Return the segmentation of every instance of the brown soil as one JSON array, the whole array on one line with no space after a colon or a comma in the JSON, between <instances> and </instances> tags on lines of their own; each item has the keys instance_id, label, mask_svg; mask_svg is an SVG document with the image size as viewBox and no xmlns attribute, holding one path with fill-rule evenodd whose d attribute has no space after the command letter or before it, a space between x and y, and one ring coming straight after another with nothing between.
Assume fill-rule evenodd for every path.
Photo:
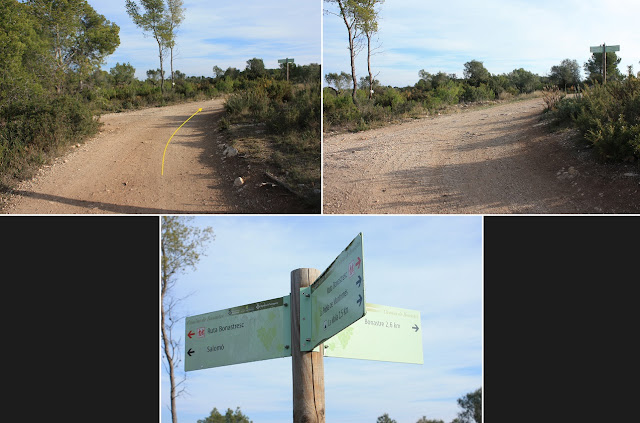
<instances>
[{"instance_id":1,"label":"brown soil","mask_svg":"<svg viewBox=\"0 0 640 423\"><path fill-rule=\"evenodd\" d=\"M544 105L542 99L531 99L443 116L422 119L360 133L346 134L324 134L323 213L427 214L448 213L460 214L555 213L585 214L590 213L640 213L640 169L637 164L615 165L598 163L575 130L551 132L541 116Z\"/></svg>"},{"instance_id":2,"label":"brown soil","mask_svg":"<svg viewBox=\"0 0 640 423\"><path fill-rule=\"evenodd\" d=\"M246 156L224 157L223 152L225 140L218 130L218 122L223 112L223 99L215 99L165 107L102 115L100 121L104 124L99 134L85 143L74 147L66 154L40 169L34 178L23 182L3 197L2 212L23 214L126 213L162 214L183 213L213 214L218 213L311 213L319 211L319 204L312 205L278 185L265 176L266 165L247 164ZM175 134L166 151L163 177L161 173L163 153L168 140L176 129L199 108L203 109ZM244 178L244 185L235 188L234 181L238 177Z\"/></svg>"}]
</instances>

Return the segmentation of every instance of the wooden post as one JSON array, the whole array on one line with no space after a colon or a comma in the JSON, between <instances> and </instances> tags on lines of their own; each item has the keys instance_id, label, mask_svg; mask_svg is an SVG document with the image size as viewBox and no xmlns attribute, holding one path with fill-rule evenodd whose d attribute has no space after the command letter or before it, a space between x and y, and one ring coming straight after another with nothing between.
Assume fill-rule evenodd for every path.
<instances>
[{"instance_id":1,"label":"wooden post","mask_svg":"<svg viewBox=\"0 0 640 423\"><path fill-rule=\"evenodd\" d=\"M603 43L603 85L606 84L606 43Z\"/></svg>"},{"instance_id":2,"label":"wooden post","mask_svg":"<svg viewBox=\"0 0 640 423\"><path fill-rule=\"evenodd\" d=\"M287 73L287 83L289 80L289 65L288 58L286 59Z\"/></svg>"},{"instance_id":3,"label":"wooden post","mask_svg":"<svg viewBox=\"0 0 640 423\"><path fill-rule=\"evenodd\" d=\"M323 346L321 343L319 352L300 352L300 288L308 287L321 274L317 269L307 268L302 268L291 271L291 342L293 386L293 423L325 423L324 371L323 366Z\"/></svg>"}]
</instances>

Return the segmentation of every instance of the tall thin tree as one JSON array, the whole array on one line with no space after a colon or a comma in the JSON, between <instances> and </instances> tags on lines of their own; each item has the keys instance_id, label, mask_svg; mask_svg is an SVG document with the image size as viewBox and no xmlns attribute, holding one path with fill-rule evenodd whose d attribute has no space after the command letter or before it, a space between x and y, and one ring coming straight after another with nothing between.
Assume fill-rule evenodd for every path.
<instances>
[{"instance_id":1,"label":"tall thin tree","mask_svg":"<svg viewBox=\"0 0 640 423\"><path fill-rule=\"evenodd\" d=\"M324 0L330 3L334 3L338 5L339 9L339 13L328 11L325 12L342 18L347 29L349 42L349 47L351 66L351 75L353 84L352 93L352 98L355 104L357 101L356 97L357 89L357 81L355 65L355 58L360 50L362 49L362 45L358 42L361 28L358 24L359 22L359 10L360 6L358 0Z\"/></svg>"},{"instance_id":2,"label":"tall thin tree","mask_svg":"<svg viewBox=\"0 0 640 423\"><path fill-rule=\"evenodd\" d=\"M176 29L184 21L184 13L183 0L167 0L167 12L166 16L167 28L166 38L165 42L170 52L170 62L172 86L175 86L175 77L173 64L174 54L174 50L176 43Z\"/></svg>"},{"instance_id":3,"label":"tall thin tree","mask_svg":"<svg viewBox=\"0 0 640 423\"><path fill-rule=\"evenodd\" d=\"M177 276L189 268L194 270L208 243L214 239L213 229L209 227L201 228L187 225L192 218L173 216L163 216L161 234L161 332L163 352L163 356L166 361L165 367L169 374L171 387L170 392L170 407L173 423L177 423L177 414L175 400L185 389L177 389L185 381L176 382L176 370L180 362L179 353L180 339L175 339L172 332L173 325L179 320L175 314L175 308L179 300L174 297L171 292L177 281Z\"/></svg>"},{"instance_id":4,"label":"tall thin tree","mask_svg":"<svg viewBox=\"0 0 640 423\"><path fill-rule=\"evenodd\" d=\"M164 0L140 0L144 13L141 14L140 7L135 0L126 0L126 6L127 12L137 26L141 28L142 30L151 34L158 44L158 52L160 64L161 92L164 92L164 71L163 64L169 31L165 11L166 10Z\"/></svg>"},{"instance_id":5,"label":"tall thin tree","mask_svg":"<svg viewBox=\"0 0 640 423\"><path fill-rule=\"evenodd\" d=\"M373 88L374 78L371 67L371 56L374 49L372 47L372 39L378 31L379 10L375 9L378 5L384 2L384 0L359 0L358 15L362 32L367 40L367 61L369 80L369 93L368 98L371 99L373 94Z\"/></svg>"}]
</instances>

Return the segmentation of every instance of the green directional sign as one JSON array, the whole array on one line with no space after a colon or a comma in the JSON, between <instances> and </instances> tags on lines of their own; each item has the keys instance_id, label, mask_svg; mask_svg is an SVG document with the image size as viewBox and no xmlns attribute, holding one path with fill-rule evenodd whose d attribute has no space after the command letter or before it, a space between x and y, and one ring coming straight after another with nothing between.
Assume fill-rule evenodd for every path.
<instances>
[{"instance_id":1,"label":"green directional sign","mask_svg":"<svg viewBox=\"0 0 640 423\"><path fill-rule=\"evenodd\" d=\"M294 59L292 57L291 59L287 58L285 59L280 59L279 58L278 63L294 63Z\"/></svg>"},{"instance_id":2,"label":"green directional sign","mask_svg":"<svg viewBox=\"0 0 640 423\"><path fill-rule=\"evenodd\" d=\"M310 351L325 340L330 338L363 317L366 312L365 307L363 246L362 241L362 234L361 232L318 278L310 287L301 290L300 309L301 322L300 345L301 351Z\"/></svg>"},{"instance_id":3,"label":"green directional sign","mask_svg":"<svg viewBox=\"0 0 640 423\"><path fill-rule=\"evenodd\" d=\"M603 53L603 46L605 52L611 52L620 51L620 45L607 45L605 46L601 45L599 46L591 46L590 48L590 52L593 53Z\"/></svg>"},{"instance_id":4,"label":"green directional sign","mask_svg":"<svg viewBox=\"0 0 640 423\"><path fill-rule=\"evenodd\" d=\"M373 304L366 304L366 316L357 322L343 330L335 336L324 342L324 356L407 363L423 364L422 327L419 311Z\"/></svg>"},{"instance_id":5,"label":"green directional sign","mask_svg":"<svg viewBox=\"0 0 640 423\"><path fill-rule=\"evenodd\" d=\"M285 297L259 302L194 316L187 317L185 327L185 371L189 371L235 364L291 356L291 319L289 307L290 295Z\"/></svg>"}]
</instances>

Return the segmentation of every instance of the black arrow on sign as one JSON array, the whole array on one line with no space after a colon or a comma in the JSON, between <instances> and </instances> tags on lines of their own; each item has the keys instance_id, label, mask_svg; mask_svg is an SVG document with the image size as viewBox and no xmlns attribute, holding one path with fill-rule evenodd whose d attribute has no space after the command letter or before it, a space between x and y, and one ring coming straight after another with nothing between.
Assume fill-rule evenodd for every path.
<instances>
[{"instance_id":1,"label":"black arrow on sign","mask_svg":"<svg viewBox=\"0 0 640 423\"><path fill-rule=\"evenodd\" d=\"M357 279L356 284L359 288L360 287L362 283L362 280L361 276L358 276L358 281Z\"/></svg>"},{"instance_id":2,"label":"black arrow on sign","mask_svg":"<svg viewBox=\"0 0 640 423\"><path fill-rule=\"evenodd\" d=\"M362 305L362 297L360 294L359 297L357 300L358 304L361 305Z\"/></svg>"},{"instance_id":3,"label":"black arrow on sign","mask_svg":"<svg viewBox=\"0 0 640 423\"><path fill-rule=\"evenodd\" d=\"M194 351L190 348L187 353L188 353L189 357L190 356L196 351Z\"/></svg>"},{"instance_id":4,"label":"black arrow on sign","mask_svg":"<svg viewBox=\"0 0 640 423\"><path fill-rule=\"evenodd\" d=\"M419 328L415 323L414 326L412 328L416 333L419 329Z\"/></svg>"}]
</instances>

